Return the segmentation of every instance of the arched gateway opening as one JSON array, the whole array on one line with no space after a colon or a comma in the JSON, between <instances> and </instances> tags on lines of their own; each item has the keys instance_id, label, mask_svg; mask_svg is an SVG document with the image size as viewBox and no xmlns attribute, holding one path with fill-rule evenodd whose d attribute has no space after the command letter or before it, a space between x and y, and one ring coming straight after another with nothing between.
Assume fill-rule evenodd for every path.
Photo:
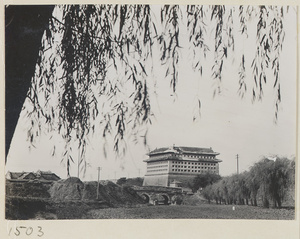
<instances>
[{"instance_id":1,"label":"arched gateway opening","mask_svg":"<svg viewBox=\"0 0 300 239\"><path fill-rule=\"evenodd\" d=\"M169 201L169 197L168 196L163 194L164 195L160 195L159 198L158 204L159 202L159 204L168 205L170 200Z\"/></svg>"},{"instance_id":2,"label":"arched gateway opening","mask_svg":"<svg viewBox=\"0 0 300 239\"><path fill-rule=\"evenodd\" d=\"M150 198L149 195L145 194L143 194L141 195L145 202L145 203L149 203L150 202Z\"/></svg>"}]
</instances>

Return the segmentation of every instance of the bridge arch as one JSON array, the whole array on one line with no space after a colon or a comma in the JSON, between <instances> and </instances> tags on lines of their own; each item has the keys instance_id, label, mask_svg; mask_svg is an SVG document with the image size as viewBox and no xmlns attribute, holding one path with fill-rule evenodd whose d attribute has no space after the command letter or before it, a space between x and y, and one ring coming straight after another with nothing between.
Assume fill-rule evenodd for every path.
<instances>
[{"instance_id":1,"label":"bridge arch","mask_svg":"<svg viewBox=\"0 0 300 239\"><path fill-rule=\"evenodd\" d=\"M169 195L167 194L159 194L160 198L162 199L159 201L165 205L171 204L170 203L171 201Z\"/></svg>"},{"instance_id":2,"label":"bridge arch","mask_svg":"<svg viewBox=\"0 0 300 239\"><path fill-rule=\"evenodd\" d=\"M147 203L151 202L150 201L150 196L146 193L142 193L141 196L145 201Z\"/></svg>"},{"instance_id":3,"label":"bridge arch","mask_svg":"<svg viewBox=\"0 0 300 239\"><path fill-rule=\"evenodd\" d=\"M156 205L167 205L172 204L174 200L173 199L174 195L180 196L182 193L181 189L174 188L170 188L156 187L144 186L146 187L135 187L134 189L140 197L144 199L145 203L148 203Z\"/></svg>"}]
</instances>

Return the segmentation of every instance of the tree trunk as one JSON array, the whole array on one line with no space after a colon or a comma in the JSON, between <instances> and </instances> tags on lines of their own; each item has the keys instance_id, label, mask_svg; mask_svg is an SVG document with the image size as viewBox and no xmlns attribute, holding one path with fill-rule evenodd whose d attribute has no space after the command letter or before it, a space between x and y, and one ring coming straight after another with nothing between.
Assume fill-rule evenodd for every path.
<instances>
[{"instance_id":1,"label":"tree trunk","mask_svg":"<svg viewBox=\"0 0 300 239\"><path fill-rule=\"evenodd\" d=\"M277 203L275 198L273 201L273 208L277 208Z\"/></svg>"},{"instance_id":2,"label":"tree trunk","mask_svg":"<svg viewBox=\"0 0 300 239\"><path fill-rule=\"evenodd\" d=\"M46 5L37 6L31 5L10 5L5 8L5 156L5 163L12 139L18 120L22 108L31 83L31 79L34 74L35 68L42 37L45 30L49 28L49 18L51 17L54 6Z\"/></svg>"},{"instance_id":3,"label":"tree trunk","mask_svg":"<svg viewBox=\"0 0 300 239\"><path fill-rule=\"evenodd\" d=\"M254 201L254 206L257 206L257 200L255 196Z\"/></svg>"},{"instance_id":4,"label":"tree trunk","mask_svg":"<svg viewBox=\"0 0 300 239\"><path fill-rule=\"evenodd\" d=\"M282 206L282 200L279 198L277 198L277 204L278 208L281 208Z\"/></svg>"},{"instance_id":5,"label":"tree trunk","mask_svg":"<svg viewBox=\"0 0 300 239\"><path fill-rule=\"evenodd\" d=\"M265 196L263 199L263 207L268 208L269 208L269 201Z\"/></svg>"}]
</instances>

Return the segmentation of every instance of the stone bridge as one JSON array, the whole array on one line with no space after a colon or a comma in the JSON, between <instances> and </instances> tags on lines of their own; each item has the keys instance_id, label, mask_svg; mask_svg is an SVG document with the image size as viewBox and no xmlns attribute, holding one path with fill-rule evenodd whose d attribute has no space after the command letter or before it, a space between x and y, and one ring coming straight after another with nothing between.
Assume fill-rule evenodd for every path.
<instances>
[{"instance_id":1,"label":"stone bridge","mask_svg":"<svg viewBox=\"0 0 300 239\"><path fill-rule=\"evenodd\" d=\"M152 204L156 205L161 204L167 205L171 204L175 204L178 202L178 198L182 198L182 189L180 188L165 187L157 186L145 186L141 187L137 186L132 187L140 196L144 198L146 202Z\"/></svg>"}]
</instances>

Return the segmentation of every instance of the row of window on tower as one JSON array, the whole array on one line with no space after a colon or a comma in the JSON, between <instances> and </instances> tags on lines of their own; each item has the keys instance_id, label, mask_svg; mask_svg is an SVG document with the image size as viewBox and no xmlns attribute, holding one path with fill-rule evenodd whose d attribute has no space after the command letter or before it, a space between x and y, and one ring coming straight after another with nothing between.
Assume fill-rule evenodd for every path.
<instances>
[{"instance_id":1,"label":"row of window on tower","mask_svg":"<svg viewBox=\"0 0 300 239\"><path fill-rule=\"evenodd\" d=\"M196 173L203 173L208 171L209 169L209 171L214 173L216 172L215 168L214 171L212 168L206 167L205 166L205 170L201 169L203 170L198 170L182 169L172 169L172 172L181 172Z\"/></svg>"},{"instance_id":2,"label":"row of window on tower","mask_svg":"<svg viewBox=\"0 0 300 239\"><path fill-rule=\"evenodd\" d=\"M161 168L168 167L168 165L166 164L162 164L164 165L157 165L151 166L147 166L147 168Z\"/></svg>"},{"instance_id":3,"label":"row of window on tower","mask_svg":"<svg viewBox=\"0 0 300 239\"><path fill-rule=\"evenodd\" d=\"M203 165L214 166L217 164L215 163L208 163L198 162L200 163L196 162L189 162L183 161L185 162L179 161L173 161L171 162L176 165L171 165L173 166L173 167L178 165L179 164L184 165L182 164L189 165Z\"/></svg>"},{"instance_id":4,"label":"row of window on tower","mask_svg":"<svg viewBox=\"0 0 300 239\"><path fill-rule=\"evenodd\" d=\"M201 155L188 155L184 154L183 156L191 158L207 159L214 159L215 156Z\"/></svg>"},{"instance_id":5,"label":"row of window on tower","mask_svg":"<svg viewBox=\"0 0 300 239\"><path fill-rule=\"evenodd\" d=\"M176 165L172 165L172 168L186 168L190 169L188 168L195 169L193 168L198 169L208 169L206 168L216 169L216 166L205 167L203 166L190 166Z\"/></svg>"},{"instance_id":6,"label":"row of window on tower","mask_svg":"<svg viewBox=\"0 0 300 239\"><path fill-rule=\"evenodd\" d=\"M147 172L156 172L167 171L167 169L154 169L150 170L147 170Z\"/></svg>"},{"instance_id":7,"label":"row of window on tower","mask_svg":"<svg viewBox=\"0 0 300 239\"><path fill-rule=\"evenodd\" d=\"M153 165L162 164L166 164L166 161L156 161L154 162L147 162L147 165Z\"/></svg>"}]
</instances>

